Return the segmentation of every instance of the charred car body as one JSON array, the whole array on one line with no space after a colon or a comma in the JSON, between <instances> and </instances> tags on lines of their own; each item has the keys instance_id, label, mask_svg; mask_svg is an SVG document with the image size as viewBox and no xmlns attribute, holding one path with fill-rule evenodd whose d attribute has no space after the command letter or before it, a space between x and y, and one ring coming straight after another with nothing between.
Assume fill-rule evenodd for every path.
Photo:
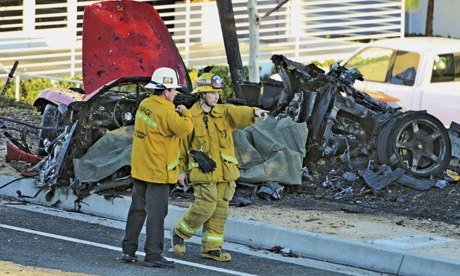
<instances>
[{"instance_id":1,"label":"charred car body","mask_svg":"<svg viewBox=\"0 0 460 276\"><path fill-rule=\"evenodd\" d=\"M185 86L184 93L191 89L191 83L184 64L172 39L160 16L150 4L131 1L109 1L90 5L84 11L83 54L83 81L85 90L55 88L47 89L40 94L34 104L43 113L39 154L47 156L38 166L54 168L59 152L65 156L60 162L66 165L64 170L51 170L39 181L43 184L53 185L57 184L69 185L68 179L72 176L72 159L81 157L87 149L108 131L133 124L135 113L139 104L149 93L142 87L150 81L151 74L157 67L172 67L179 73L179 82ZM62 143L67 139L72 139L64 153L60 150L56 151L56 143ZM71 131L71 135L62 135ZM58 183L58 178L63 181Z\"/></svg>"},{"instance_id":2,"label":"charred car body","mask_svg":"<svg viewBox=\"0 0 460 276\"><path fill-rule=\"evenodd\" d=\"M35 102L35 106L43 113L41 128L39 153L45 157L25 174L38 173L37 185L43 187L71 186L76 195L81 198L93 192L115 187L128 185L129 168L124 168L109 177L104 185L100 183L81 183L75 178L72 161L84 155L89 148L108 131L132 125L138 105L149 94L143 88L156 68L165 66L178 70L180 83L186 86L176 99L176 104L192 105L196 98L188 93L192 86L183 62L167 29L157 12L149 4L131 1L107 1L89 6L85 9L83 29L83 78L85 90L54 88L43 91ZM441 174L448 167L451 157L451 141L445 128L436 118L424 112L403 112L393 108L353 88L352 83L362 75L356 70L349 70L337 64L327 73L313 65L304 65L290 60L283 56L275 55L272 60L282 78L283 82L269 81L263 84L264 92L246 90L242 84L244 100L233 99L233 103L244 103L271 110L277 118L290 117L296 122L306 122L309 130L306 163L322 156L339 156L344 163L351 163L354 157L364 155L383 164L402 169L413 176L424 177ZM460 132L450 137L459 141ZM258 84L250 84L246 87L258 87Z\"/></svg>"},{"instance_id":3,"label":"charred car body","mask_svg":"<svg viewBox=\"0 0 460 276\"><path fill-rule=\"evenodd\" d=\"M410 111L404 113L385 104L353 88L353 84L356 79L362 79L361 73L353 69L348 70L342 66L335 64L327 74L322 70L311 64L307 66L292 61L282 56L274 55L272 59L283 81L284 89L280 91L277 105L274 113L280 116L291 116L296 122L307 122L310 132L307 145L310 149L308 156L313 159L318 153L325 156L346 152L346 158L363 154L371 155L376 160L383 164L388 164L399 167L416 176L423 176L438 175L446 169L449 163L451 154L451 144L447 131L439 120L433 116L423 111Z\"/></svg>"}]
</instances>

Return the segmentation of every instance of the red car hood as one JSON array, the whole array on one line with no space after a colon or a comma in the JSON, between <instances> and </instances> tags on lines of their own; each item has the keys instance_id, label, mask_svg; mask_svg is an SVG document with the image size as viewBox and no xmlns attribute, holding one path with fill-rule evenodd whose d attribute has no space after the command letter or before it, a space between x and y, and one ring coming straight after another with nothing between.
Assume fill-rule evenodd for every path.
<instances>
[{"instance_id":1,"label":"red car hood","mask_svg":"<svg viewBox=\"0 0 460 276\"><path fill-rule=\"evenodd\" d=\"M151 77L154 70L160 67L169 67L174 69L178 72L180 84L190 91L191 87L191 82L182 59L163 21L155 9L150 5L145 3L126 0L119 1L109 1L97 3L89 6L84 10L83 29L83 81L86 94L91 94L106 84L122 77Z\"/></svg>"}]
</instances>

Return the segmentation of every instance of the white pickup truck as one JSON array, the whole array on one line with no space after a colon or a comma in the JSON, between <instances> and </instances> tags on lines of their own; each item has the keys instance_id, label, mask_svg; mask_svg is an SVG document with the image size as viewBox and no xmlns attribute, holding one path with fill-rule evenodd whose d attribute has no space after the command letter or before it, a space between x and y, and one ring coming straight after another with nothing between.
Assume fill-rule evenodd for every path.
<instances>
[{"instance_id":1,"label":"white pickup truck","mask_svg":"<svg viewBox=\"0 0 460 276\"><path fill-rule=\"evenodd\" d=\"M398 105L407 110L425 110L436 117L447 127L454 121L460 121L460 40L456 39L428 37L413 37L381 40L367 44L346 61L344 65L348 68L355 68L363 74L364 81L356 81L355 88L391 105Z\"/></svg>"}]
</instances>

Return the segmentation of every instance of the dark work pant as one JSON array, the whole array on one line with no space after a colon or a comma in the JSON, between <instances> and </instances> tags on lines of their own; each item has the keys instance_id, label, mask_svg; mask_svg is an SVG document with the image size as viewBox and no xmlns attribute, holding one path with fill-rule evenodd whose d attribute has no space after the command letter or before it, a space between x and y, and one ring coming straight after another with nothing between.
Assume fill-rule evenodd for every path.
<instances>
[{"instance_id":1,"label":"dark work pant","mask_svg":"<svg viewBox=\"0 0 460 276\"><path fill-rule=\"evenodd\" d=\"M138 238L147 217L146 228L146 241L144 246L144 250L146 254L146 261L160 259L163 251L164 243L164 220L168 212L169 184L161 184L145 182L134 178L134 184L132 194L132 200L127 219L125 234L122 244L122 249L124 254L134 255L138 248Z\"/></svg>"}]
</instances>

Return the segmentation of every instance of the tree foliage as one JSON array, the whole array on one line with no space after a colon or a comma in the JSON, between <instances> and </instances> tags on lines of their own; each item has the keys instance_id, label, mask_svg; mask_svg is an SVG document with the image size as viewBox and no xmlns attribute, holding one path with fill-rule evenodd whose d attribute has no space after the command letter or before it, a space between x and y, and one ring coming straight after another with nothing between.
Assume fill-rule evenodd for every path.
<instances>
[{"instance_id":1,"label":"tree foliage","mask_svg":"<svg viewBox=\"0 0 460 276\"><path fill-rule=\"evenodd\" d=\"M55 87L73 88L77 85L71 82L50 80L50 79L31 78L29 79L21 80L20 85L20 101L28 104L32 104L41 92L45 89ZM220 98L224 101L233 95L233 86L229 68L227 65L211 65L211 72L220 76L223 80L224 88ZM197 68L187 68L193 86L195 87L198 76L204 72L204 68L199 69ZM14 78L10 83L10 85L5 94L5 98L15 99L15 88L16 86ZM328 60L324 62L312 62L320 67L328 66L333 63L333 60ZM261 76L261 81L267 80L269 76L276 73L276 69L273 65L270 75ZM71 78L68 76L62 76L62 79L82 80L82 75L78 75ZM248 74L248 67L244 66L244 71L247 76ZM0 90L5 84L5 82L0 82Z\"/></svg>"},{"instance_id":2,"label":"tree foliage","mask_svg":"<svg viewBox=\"0 0 460 276\"><path fill-rule=\"evenodd\" d=\"M405 11L410 13L417 12L421 7L421 0L406 0L405 5Z\"/></svg>"},{"instance_id":3,"label":"tree foliage","mask_svg":"<svg viewBox=\"0 0 460 276\"><path fill-rule=\"evenodd\" d=\"M15 100L17 99L6 96L0 96L0 109L6 108L8 107L12 107L24 109L29 109L31 110L36 109L33 106L27 103L21 101L17 101Z\"/></svg>"},{"instance_id":4,"label":"tree foliage","mask_svg":"<svg viewBox=\"0 0 460 276\"><path fill-rule=\"evenodd\" d=\"M40 78L31 78L29 79L21 80L19 85L19 101L27 103L32 104L38 96L41 91L48 88L56 87L60 87L69 88L76 87L76 84L70 82L62 81L56 81L48 79ZM6 98L15 98L16 84L14 79L10 81L10 87L6 90L5 95ZM68 76L63 76L63 79L82 80L81 75L78 75L70 79ZM5 82L0 82L0 88L4 88Z\"/></svg>"}]
</instances>

